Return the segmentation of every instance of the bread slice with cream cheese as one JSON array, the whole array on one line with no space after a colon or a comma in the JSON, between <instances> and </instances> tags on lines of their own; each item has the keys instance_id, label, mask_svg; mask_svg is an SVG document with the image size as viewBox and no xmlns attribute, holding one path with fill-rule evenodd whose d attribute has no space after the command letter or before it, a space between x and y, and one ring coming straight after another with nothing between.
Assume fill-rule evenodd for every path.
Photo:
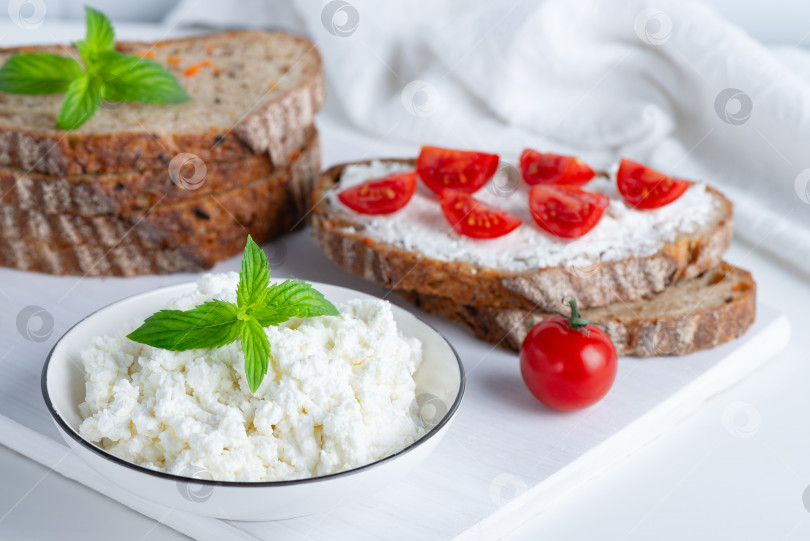
<instances>
[{"instance_id":1,"label":"bread slice with cream cheese","mask_svg":"<svg viewBox=\"0 0 810 541\"><path fill-rule=\"evenodd\" d=\"M311 220L314 239L328 257L346 270L391 289L447 298L459 305L530 310L558 306L561 298L574 296L582 308L604 306L617 302L635 301L659 292L681 280L693 278L717 266L730 244L733 228L732 204L719 192L703 185L692 185L680 201L654 211L638 211L625 207L616 194L601 224L582 238L571 241L553 239L539 230L528 215L528 203L523 186L504 193L503 188L488 186L474 195L515 214L526 209L521 228L503 237L484 241L457 236L444 220L437 199L421 185L410 204L393 215L367 217L344 207L334 193L346 187L341 176L353 166L372 167L369 161L335 166L324 172L313 194L314 211ZM414 160L382 160L378 164L414 169ZM600 187L609 191L608 181L602 178ZM676 223L684 222L683 231L671 226Z\"/></svg>"}]
</instances>

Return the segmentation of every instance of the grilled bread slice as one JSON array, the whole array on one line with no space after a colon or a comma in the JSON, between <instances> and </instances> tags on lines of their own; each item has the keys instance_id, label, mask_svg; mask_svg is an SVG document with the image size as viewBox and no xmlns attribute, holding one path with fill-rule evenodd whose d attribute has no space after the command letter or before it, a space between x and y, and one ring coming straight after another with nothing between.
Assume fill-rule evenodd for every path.
<instances>
[{"instance_id":1,"label":"grilled bread slice","mask_svg":"<svg viewBox=\"0 0 810 541\"><path fill-rule=\"evenodd\" d=\"M51 245L42 241L23 241L0 238L0 266L11 267L21 270L59 275L96 276L121 276L128 277L150 274L167 274L183 272L199 272L210 268L219 261L242 252L248 233L259 244L265 243L291 230L295 223L290 215L285 214L282 220L260 220L223 235L214 233L194 237L184 244L174 247L165 247L140 230L134 230L120 242L111 246L87 244L80 244L63 247Z\"/></svg>"},{"instance_id":2,"label":"grilled bread slice","mask_svg":"<svg viewBox=\"0 0 810 541\"><path fill-rule=\"evenodd\" d=\"M214 162L206 163L190 154L165 155L165 166L157 170L97 175L83 174L57 177L35 172L28 173L18 168L0 167L0 191L3 195L0 205L47 214L71 214L79 216L118 215L129 215L145 211L156 205L166 205L174 202L200 198L205 195L239 187L270 176L277 170L283 170L284 166L275 165L266 154L255 154L235 162ZM289 153L289 160L294 161L302 150L315 136L312 126L290 135L285 141L296 141L297 145Z\"/></svg>"},{"instance_id":3,"label":"grilled bread slice","mask_svg":"<svg viewBox=\"0 0 810 541\"><path fill-rule=\"evenodd\" d=\"M258 242L265 242L299 225L309 207L309 196L320 171L319 143L316 136L299 154L294 161L271 176L238 188L164 206L159 204L146 212L125 216L94 216L54 215L18 210L13 207L0 207L0 265L25 270L60 274L132 276L142 274L198 271L208 268L218 261L242 251L248 233Z\"/></svg>"},{"instance_id":4,"label":"grilled bread slice","mask_svg":"<svg viewBox=\"0 0 810 541\"><path fill-rule=\"evenodd\" d=\"M165 169L167 159L179 153L191 153L207 163L233 162L268 152L274 164L285 164L292 151L304 142L291 140L290 136L311 125L325 98L321 59L314 45L307 40L279 32L273 33L244 31L221 33L154 43L120 42L115 46L120 52L148 56L171 69L193 100L178 105L152 105L136 103L104 104L91 120L76 130L65 132L54 127L64 96L33 96L0 94L0 164L57 176L130 172ZM73 46L37 46L0 50L0 64L15 52L48 52L76 56Z\"/></svg>"},{"instance_id":5,"label":"grilled bread slice","mask_svg":"<svg viewBox=\"0 0 810 541\"><path fill-rule=\"evenodd\" d=\"M582 316L605 325L619 355L640 356L681 355L717 346L740 336L754 323L756 308L756 285L750 273L724 262L696 277L678 282L659 293L633 302L618 302L607 306L582 310ZM500 309L463 305L448 297L424 295L416 292L398 291L403 297L426 311L466 325L479 338L507 349L518 351L527 333L533 326L553 314L540 310Z\"/></svg>"},{"instance_id":6,"label":"grilled bread slice","mask_svg":"<svg viewBox=\"0 0 810 541\"><path fill-rule=\"evenodd\" d=\"M461 305L531 309L536 306L555 306L562 297L576 297L582 308L608 305L620 301L633 301L661 291L678 280L692 278L719 264L730 243L733 230L732 204L716 190L706 189L715 200L714 213L709 224L692 233L678 235L676 239L663 245L657 252L645 257L633 257L601 262L588 268L544 267L518 272L486 267L463 261L439 260L401 246L373 240L371 231L364 231L364 225L350 214L340 211L328 194L337 187L342 172L349 164L342 164L326 170L313 194L314 211L311 220L314 239L328 257L347 270L390 289L412 291L420 294L446 297ZM413 165L413 160L381 160Z\"/></svg>"},{"instance_id":7,"label":"grilled bread slice","mask_svg":"<svg viewBox=\"0 0 810 541\"><path fill-rule=\"evenodd\" d=\"M0 238L46 241L53 246L66 246L80 244L95 244L110 246L117 244L135 227L167 247L179 246L198 236L213 232L222 235L231 230L240 230L257 219L268 221L272 215L286 211L293 216L299 216L307 200L306 196L318 174L320 162L318 137L313 137L309 145L303 148L294 162L270 176L256 180L240 187L166 205L160 204L132 214L119 216L79 216L67 214L50 215L36 210L21 210L13 206L0 204ZM268 212L278 206L277 213Z\"/></svg>"}]
</instances>

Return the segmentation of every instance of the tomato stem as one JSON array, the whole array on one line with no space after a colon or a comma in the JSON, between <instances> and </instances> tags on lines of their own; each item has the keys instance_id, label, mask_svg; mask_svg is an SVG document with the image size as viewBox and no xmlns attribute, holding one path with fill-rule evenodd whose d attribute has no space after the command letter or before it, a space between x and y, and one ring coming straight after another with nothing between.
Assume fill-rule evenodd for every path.
<instances>
[{"instance_id":1,"label":"tomato stem","mask_svg":"<svg viewBox=\"0 0 810 541\"><path fill-rule=\"evenodd\" d=\"M571 312L570 317L556 310L551 310L556 314L566 318L569 328L582 332L589 336L589 332L586 326L589 325L595 325L602 328L606 327L602 324L582 317L577 305L575 298L571 298L569 304Z\"/></svg>"}]
</instances>

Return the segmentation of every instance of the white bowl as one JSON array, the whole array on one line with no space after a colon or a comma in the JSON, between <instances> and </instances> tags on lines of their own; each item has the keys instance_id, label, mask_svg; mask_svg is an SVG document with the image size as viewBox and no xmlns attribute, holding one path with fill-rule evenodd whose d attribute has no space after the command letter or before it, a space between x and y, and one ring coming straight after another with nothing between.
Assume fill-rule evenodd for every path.
<instances>
[{"instance_id":1,"label":"white bowl","mask_svg":"<svg viewBox=\"0 0 810 541\"><path fill-rule=\"evenodd\" d=\"M84 400L84 377L80 354L96 336L114 333L126 322L145 317L164 307L168 299L190 292L196 284L189 283L155 290L134 296L100 309L75 325L55 345L44 365L41 382L43 397L60 433L71 448L95 470L111 482L137 496L176 509L207 516L237 520L272 520L289 518L327 511L339 503L366 497L374 491L396 481L418 466L434 449L447 432L463 395L465 378L462 365L455 351L445 339L428 325L401 308L392 305L395 320L402 334L420 339L423 344L424 362L415 375L417 402L429 412L421 416L433 427L422 437L400 452L362 467L335 474L308 479L273 482L228 482L179 476L151 470L128 462L110 454L79 435L78 428L82 420L78 407ZM374 298L363 293L326 284L314 283L315 287L334 303L354 298Z\"/></svg>"}]
</instances>

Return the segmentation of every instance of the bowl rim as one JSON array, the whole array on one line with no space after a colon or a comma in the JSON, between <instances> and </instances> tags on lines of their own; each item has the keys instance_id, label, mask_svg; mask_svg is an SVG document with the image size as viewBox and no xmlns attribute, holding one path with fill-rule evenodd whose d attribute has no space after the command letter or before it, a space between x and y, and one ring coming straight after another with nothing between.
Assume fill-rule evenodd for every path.
<instances>
[{"instance_id":1,"label":"bowl rim","mask_svg":"<svg viewBox=\"0 0 810 541\"><path fill-rule=\"evenodd\" d=\"M100 312L120 303L131 301L139 297L157 293L161 291L190 286L197 281L188 281L152 289L131 295L110 303L93 311L71 326L54 344L47 356L41 372L41 392L46 406L52 418L63 433L67 434L78 444L105 459L132 470L165 480L211 486L264 488L268 487L313 484L341 477L346 477L364 472L374 467L393 460L412 451L439 433L453 418L459 407L466 388L466 373L460 357L452 343L439 331L420 317L401 307L393 305L414 317L434 332L447 344L454 355L459 372L459 387L454 401L442 419L421 437L397 452L362 466L331 474L306 478L275 481L225 481L187 477L150 469L125 460L110 453L82 437L62 418L51 400L47 384L48 369L55 351L62 342L75 328ZM321 284L382 300L377 296L341 286L326 283L310 282L314 285Z\"/></svg>"}]
</instances>

